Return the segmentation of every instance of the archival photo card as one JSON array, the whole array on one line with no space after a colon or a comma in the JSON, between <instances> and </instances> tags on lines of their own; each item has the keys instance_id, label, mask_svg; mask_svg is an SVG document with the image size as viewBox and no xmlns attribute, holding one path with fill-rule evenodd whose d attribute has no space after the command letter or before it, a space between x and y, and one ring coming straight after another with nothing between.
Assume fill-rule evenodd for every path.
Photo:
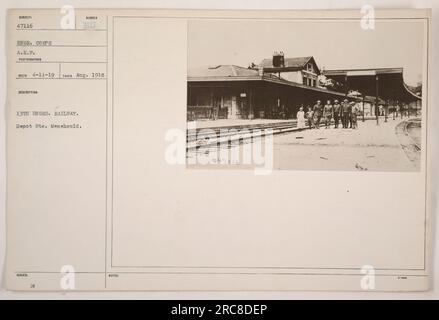
<instances>
[{"instance_id":1,"label":"archival photo card","mask_svg":"<svg viewBox=\"0 0 439 320\"><path fill-rule=\"evenodd\" d=\"M426 41L425 34L427 26L424 20L378 20L371 26L360 21L340 18L316 20L208 20L188 21L188 62L187 107L188 137L187 156L189 164L220 164L232 167L259 163L264 160L273 161L271 168L285 170L319 170L420 172L424 137L427 123L423 117L427 111L422 105L424 64L428 58L424 49Z\"/></svg>"},{"instance_id":2,"label":"archival photo card","mask_svg":"<svg viewBox=\"0 0 439 320\"><path fill-rule=\"evenodd\" d=\"M427 9L408 10L270 11L107 9L83 9L68 7L60 9L16 9L8 11L7 190L7 244L6 283L9 290L30 291L106 290L111 291L287 291L294 290L423 291L429 288L431 276L430 152L431 136L429 54L431 11Z\"/></svg>"}]
</instances>

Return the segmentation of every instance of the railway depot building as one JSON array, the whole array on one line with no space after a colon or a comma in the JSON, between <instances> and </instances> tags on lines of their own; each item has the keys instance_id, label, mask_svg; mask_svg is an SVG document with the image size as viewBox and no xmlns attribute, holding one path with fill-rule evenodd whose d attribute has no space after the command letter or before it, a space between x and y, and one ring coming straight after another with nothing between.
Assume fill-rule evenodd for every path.
<instances>
[{"instance_id":1,"label":"railway depot building","mask_svg":"<svg viewBox=\"0 0 439 320\"><path fill-rule=\"evenodd\" d=\"M308 106L313 107L317 100L321 100L324 105L328 99L332 104L335 99L341 101L346 98L359 104L360 109L367 116L374 116L382 109L397 104L402 106L415 103L415 107L419 109L421 97L416 95L408 89L403 80L403 68L340 70L329 70L321 72L313 57L284 58L283 53L274 53L272 58L262 60L259 65L252 65L246 68L234 65L219 65L188 70L187 82L188 86L187 117L189 121L207 119L213 120L220 119L293 119L302 105L306 111ZM323 73L326 82L324 87L320 85L319 78ZM360 93L360 96L350 95L350 91Z\"/></svg>"},{"instance_id":2,"label":"railway depot building","mask_svg":"<svg viewBox=\"0 0 439 320\"><path fill-rule=\"evenodd\" d=\"M318 78L320 71L313 57L284 58L282 54L275 54L272 59L265 59L259 64L247 68L234 65L221 65L188 70L188 120L214 119L287 119L294 118L300 106L313 106L318 99L324 103L328 98L332 101L336 99L341 100L345 98L345 93L331 91L318 85Z\"/></svg>"}]
</instances>

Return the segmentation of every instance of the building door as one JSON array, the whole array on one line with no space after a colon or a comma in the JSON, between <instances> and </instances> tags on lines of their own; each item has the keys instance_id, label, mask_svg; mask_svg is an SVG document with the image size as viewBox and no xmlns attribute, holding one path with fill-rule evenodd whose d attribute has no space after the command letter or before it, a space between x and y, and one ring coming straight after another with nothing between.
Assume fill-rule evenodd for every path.
<instances>
[{"instance_id":1,"label":"building door","mask_svg":"<svg viewBox=\"0 0 439 320\"><path fill-rule=\"evenodd\" d=\"M231 119L237 119L238 116L237 111L237 101L236 96L232 95L231 98L231 102L230 106L228 110L228 118Z\"/></svg>"},{"instance_id":2,"label":"building door","mask_svg":"<svg viewBox=\"0 0 439 320\"><path fill-rule=\"evenodd\" d=\"M237 102L238 109L237 112L237 118L240 119L247 119L249 114L249 100L246 94L242 94L242 92Z\"/></svg>"},{"instance_id":3,"label":"building door","mask_svg":"<svg viewBox=\"0 0 439 320\"><path fill-rule=\"evenodd\" d=\"M221 101L221 97L219 95L219 97L215 95L213 97L213 101L212 118L215 120L219 118L220 118Z\"/></svg>"}]
</instances>

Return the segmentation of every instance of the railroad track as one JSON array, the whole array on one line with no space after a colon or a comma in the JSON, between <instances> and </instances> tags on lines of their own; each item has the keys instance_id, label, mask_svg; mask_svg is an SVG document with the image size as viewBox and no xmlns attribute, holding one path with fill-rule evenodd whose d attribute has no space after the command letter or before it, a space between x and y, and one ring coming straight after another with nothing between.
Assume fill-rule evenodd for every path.
<instances>
[{"instance_id":1,"label":"railroad track","mask_svg":"<svg viewBox=\"0 0 439 320\"><path fill-rule=\"evenodd\" d=\"M410 133L410 129L414 127L420 127L421 125L421 121L418 119L412 119L414 120L409 120L405 122L404 127L404 131L414 147L417 151L420 151L421 150L421 146L420 141L418 141L412 137L412 136Z\"/></svg>"},{"instance_id":2,"label":"railroad track","mask_svg":"<svg viewBox=\"0 0 439 320\"><path fill-rule=\"evenodd\" d=\"M207 128L192 130L188 130L187 135L187 149L190 150L222 144L234 144L250 142L255 138L261 138L269 132L273 134L279 134L293 131L297 131L297 121L293 120L287 122L247 125L224 127L219 127Z\"/></svg>"}]
</instances>

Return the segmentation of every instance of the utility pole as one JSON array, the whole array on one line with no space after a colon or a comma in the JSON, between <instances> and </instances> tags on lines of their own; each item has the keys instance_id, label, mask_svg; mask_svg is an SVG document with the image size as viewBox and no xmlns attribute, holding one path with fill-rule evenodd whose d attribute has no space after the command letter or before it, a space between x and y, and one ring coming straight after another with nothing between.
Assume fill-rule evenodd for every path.
<instances>
[{"instance_id":1,"label":"utility pole","mask_svg":"<svg viewBox=\"0 0 439 320\"><path fill-rule=\"evenodd\" d=\"M365 122L365 115L364 106L365 98L363 94L362 101L362 122Z\"/></svg>"},{"instance_id":2,"label":"utility pole","mask_svg":"<svg viewBox=\"0 0 439 320\"><path fill-rule=\"evenodd\" d=\"M386 103L384 111L385 113L385 122L389 121L388 120L388 114L389 100L387 100Z\"/></svg>"},{"instance_id":3,"label":"utility pole","mask_svg":"<svg viewBox=\"0 0 439 320\"><path fill-rule=\"evenodd\" d=\"M379 100L378 102L379 96L378 98L379 92L379 77L380 76L376 75L375 80L375 107L376 121L378 126L379 124L379 111L378 106Z\"/></svg>"},{"instance_id":4,"label":"utility pole","mask_svg":"<svg viewBox=\"0 0 439 320\"><path fill-rule=\"evenodd\" d=\"M397 108L397 106L394 99L393 101L392 99L393 107L393 120L395 120L395 116Z\"/></svg>"}]
</instances>

